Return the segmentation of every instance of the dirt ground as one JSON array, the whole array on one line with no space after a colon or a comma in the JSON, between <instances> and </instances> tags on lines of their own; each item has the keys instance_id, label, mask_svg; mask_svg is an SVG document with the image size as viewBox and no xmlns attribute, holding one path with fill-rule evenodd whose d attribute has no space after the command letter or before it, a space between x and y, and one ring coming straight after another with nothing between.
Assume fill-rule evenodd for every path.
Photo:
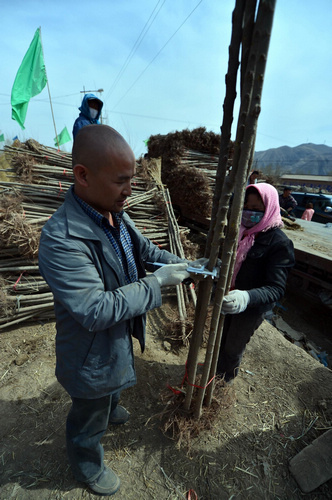
<instances>
[{"instance_id":1,"label":"dirt ground","mask_svg":"<svg viewBox=\"0 0 332 500\"><path fill-rule=\"evenodd\" d=\"M288 467L289 460L317 437L332 427L332 372L300 348L290 343L269 323L265 321L249 343L239 375L232 387L218 390L219 405L213 409L212 427L191 439L191 449L182 446L161 431L160 414L164 412L170 392L166 385L179 386L183 378L187 347L175 352L165 340L165 326L171 313L171 305L167 304L148 314L147 348L143 355L135 347L138 385L122 393L122 404L132 413L129 422L123 426L111 427L103 439L105 462L119 474L122 484L114 499L196 499L205 500L266 499L332 499L332 479L310 494L303 494L290 474ZM54 374L55 359L54 350L55 324L51 323L24 326L0 333L1 465L0 499L32 500L98 498L74 480L67 462L65 446L65 421L71 400L56 380ZM292 309L285 299L284 304L297 326L314 333L316 327L305 318L291 314Z\"/></svg>"}]
</instances>

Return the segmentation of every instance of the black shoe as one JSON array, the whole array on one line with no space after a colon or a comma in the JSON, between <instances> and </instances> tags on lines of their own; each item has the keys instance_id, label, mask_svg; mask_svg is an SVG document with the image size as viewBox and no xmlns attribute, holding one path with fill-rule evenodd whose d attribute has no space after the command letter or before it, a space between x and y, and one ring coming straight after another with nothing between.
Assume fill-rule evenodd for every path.
<instances>
[{"instance_id":1,"label":"black shoe","mask_svg":"<svg viewBox=\"0 0 332 500\"><path fill-rule=\"evenodd\" d=\"M234 378L230 379L226 381L225 382L226 386L230 386L234 385Z\"/></svg>"},{"instance_id":2,"label":"black shoe","mask_svg":"<svg viewBox=\"0 0 332 500\"><path fill-rule=\"evenodd\" d=\"M87 483L90 489L94 492L101 495L113 495L119 490L120 486L120 479L109 467L105 467L103 471L96 480L90 483Z\"/></svg>"},{"instance_id":3,"label":"black shoe","mask_svg":"<svg viewBox=\"0 0 332 500\"><path fill-rule=\"evenodd\" d=\"M109 424L114 425L120 425L125 423L129 420L130 414L123 406L119 405L117 405L115 409L111 412L109 419Z\"/></svg>"},{"instance_id":4,"label":"black shoe","mask_svg":"<svg viewBox=\"0 0 332 500\"><path fill-rule=\"evenodd\" d=\"M217 371L216 376L219 380L223 382L224 386L232 386L234 383L234 377L231 378L227 376L228 375L223 372L224 373L218 373Z\"/></svg>"}]
</instances>

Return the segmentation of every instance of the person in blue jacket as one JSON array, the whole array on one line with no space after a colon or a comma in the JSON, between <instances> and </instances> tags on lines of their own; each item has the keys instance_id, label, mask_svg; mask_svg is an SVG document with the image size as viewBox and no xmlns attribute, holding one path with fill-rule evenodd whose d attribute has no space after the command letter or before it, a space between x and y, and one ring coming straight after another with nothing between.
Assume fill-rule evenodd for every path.
<instances>
[{"instance_id":1,"label":"person in blue jacket","mask_svg":"<svg viewBox=\"0 0 332 500\"><path fill-rule=\"evenodd\" d=\"M73 138L75 139L77 132L83 127L87 125L94 124L100 124L99 120L103 106L103 102L97 97L93 93L88 93L84 95L80 108L79 106L80 113L79 117L75 120L73 128Z\"/></svg>"},{"instance_id":2,"label":"person in blue jacket","mask_svg":"<svg viewBox=\"0 0 332 500\"><path fill-rule=\"evenodd\" d=\"M121 391L136 383L132 340L132 336L137 338L144 352L146 312L162 305L161 287L179 284L188 277L188 262L155 245L138 231L129 216L123 211L127 197L131 195L131 181L135 173L136 162L133 152L122 136L111 127L104 125L91 125L80 129L75 138L72 153L74 184L67 192L63 205L55 212L42 229L39 251L39 269L53 293L56 319L56 377L72 398L72 405L67 418L66 437L68 458L76 479L85 483L97 494L113 495L120 488L120 478L103 463L103 448L100 442L109 424L124 424L129 418L128 410L118 404ZM169 264L159 268L147 276L151 261Z\"/></svg>"}]
</instances>

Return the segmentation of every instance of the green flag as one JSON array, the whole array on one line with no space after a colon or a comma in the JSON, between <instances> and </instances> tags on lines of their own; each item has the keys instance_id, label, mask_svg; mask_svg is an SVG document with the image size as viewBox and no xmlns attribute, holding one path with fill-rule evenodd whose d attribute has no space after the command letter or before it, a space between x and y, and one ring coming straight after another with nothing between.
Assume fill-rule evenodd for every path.
<instances>
[{"instance_id":1,"label":"green flag","mask_svg":"<svg viewBox=\"0 0 332 500\"><path fill-rule=\"evenodd\" d=\"M4 134L1 134L0 137L0 142L4 142L5 141L4 136Z\"/></svg>"},{"instance_id":2,"label":"green flag","mask_svg":"<svg viewBox=\"0 0 332 500\"><path fill-rule=\"evenodd\" d=\"M28 50L25 55L17 73L12 89L11 98L12 114L12 118L18 122L22 129L25 129L24 124L27 112L29 100L33 97L41 92L47 83L47 79L40 34L40 28L38 28Z\"/></svg>"},{"instance_id":3,"label":"green flag","mask_svg":"<svg viewBox=\"0 0 332 500\"><path fill-rule=\"evenodd\" d=\"M67 127L65 127L54 139L55 146L59 146L68 142L71 141L71 137L67 129Z\"/></svg>"}]
</instances>

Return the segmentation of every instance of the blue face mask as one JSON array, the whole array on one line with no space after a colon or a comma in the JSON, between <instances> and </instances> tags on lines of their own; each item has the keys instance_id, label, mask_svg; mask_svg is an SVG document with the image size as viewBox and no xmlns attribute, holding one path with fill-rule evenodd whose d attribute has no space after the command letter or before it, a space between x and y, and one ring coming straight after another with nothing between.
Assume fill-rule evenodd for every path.
<instances>
[{"instance_id":1,"label":"blue face mask","mask_svg":"<svg viewBox=\"0 0 332 500\"><path fill-rule=\"evenodd\" d=\"M91 119L95 119L96 118L98 114L98 110L97 110L93 108L89 107L89 111L90 113Z\"/></svg>"},{"instance_id":2,"label":"blue face mask","mask_svg":"<svg viewBox=\"0 0 332 500\"><path fill-rule=\"evenodd\" d=\"M244 209L242 213L241 224L247 228L250 228L254 226L259 223L262 219L264 215L264 212L260 211L256 211L248 210Z\"/></svg>"}]
</instances>

